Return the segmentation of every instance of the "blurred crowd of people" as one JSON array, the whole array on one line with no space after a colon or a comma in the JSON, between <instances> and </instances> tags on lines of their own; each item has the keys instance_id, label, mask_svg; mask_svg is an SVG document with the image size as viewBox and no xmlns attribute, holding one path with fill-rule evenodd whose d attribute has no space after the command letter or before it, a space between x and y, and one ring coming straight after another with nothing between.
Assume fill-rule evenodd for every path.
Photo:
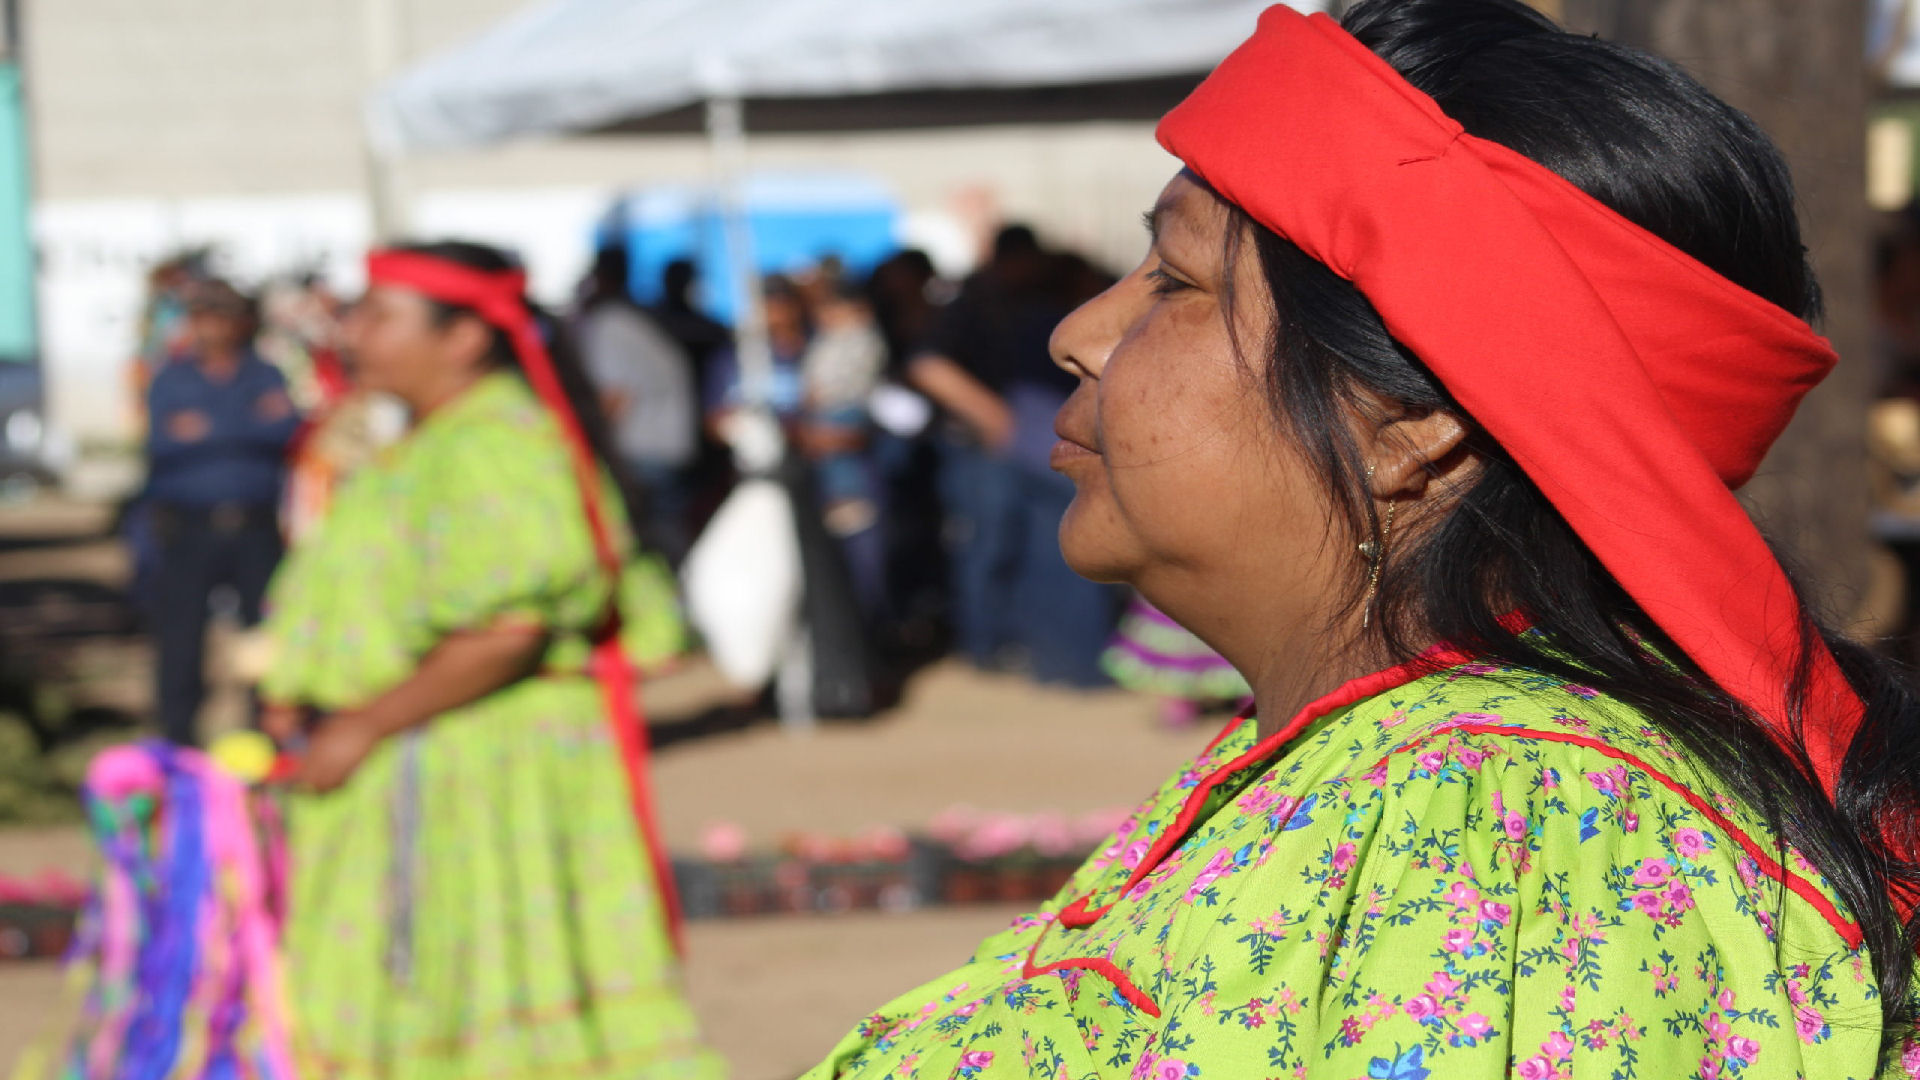
<instances>
[{"instance_id":1,"label":"blurred crowd of people","mask_svg":"<svg viewBox=\"0 0 1920 1080\"><path fill-rule=\"evenodd\" d=\"M1049 468L1054 414L1076 385L1049 357L1049 334L1061 318L1113 280L1082 256L1048 248L1028 226L1003 227L979 268L962 282L943 280L925 253L904 249L861 275L834 257L764 280L760 305L770 362L744 363L733 331L702 311L700 271L687 259L666 265L656 304L636 302L632 252L616 243L599 250L558 330L572 340L600 412L637 536L677 567L742 474L728 440L743 407L777 419L787 450L783 474L809 519L800 534L824 537L806 563L810 613L837 603L843 627L826 647L862 654L855 714L881 707L915 666L952 650L983 670L1024 673L1041 682L1085 688L1118 681L1162 695L1170 724L1190 721L1198 706L1243 694L1232 671L1137 599L1121 623L1124 596L1071 573L1054 538L1074 488ZM150 478L126 521L137 564L136 587L158 647L157 703L164 733L190 744L203 697L208 614L224 608L251 626L285 543L312 528L339 482L404 428L393 405L358 391L340 338L344 305L316 275L273 282L252 298L214 274L203 251L163 262L152 274L136 371Z\"/></svg>"}]
</instances>

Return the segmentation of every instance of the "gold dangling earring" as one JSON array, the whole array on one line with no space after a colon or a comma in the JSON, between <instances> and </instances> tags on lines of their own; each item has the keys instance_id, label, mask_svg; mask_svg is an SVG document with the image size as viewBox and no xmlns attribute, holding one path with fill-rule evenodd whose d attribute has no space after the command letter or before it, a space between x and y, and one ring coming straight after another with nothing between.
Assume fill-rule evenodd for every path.
<instances>
[{"instance_id":1,"label":"gold dangling earring","mask_svg":"<svg viewBox=\"0 0 1920 1080\"><path fill-rule=\"evenodd\" d=\"M1363 610L1363 629L1369 628L1378 585L1384 561L1385 546L1391 534L1396 505L1390 501L1383 516L1379 543L1370 539L1359 544L1358 549L1369 562L1369 570ZM1366 472L1367 497L1372 499L1371 484L1375 470L1375 466L1369 465Z\"/></svg>"}]
</instances>

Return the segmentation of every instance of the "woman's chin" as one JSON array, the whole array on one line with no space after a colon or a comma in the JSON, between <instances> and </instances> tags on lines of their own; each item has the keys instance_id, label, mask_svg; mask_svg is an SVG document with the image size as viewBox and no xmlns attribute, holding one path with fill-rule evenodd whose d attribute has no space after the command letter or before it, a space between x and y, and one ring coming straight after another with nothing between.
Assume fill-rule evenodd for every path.
<instances>
[{"instance_id":1,"label":"woman's chin","mask_svg":"<svg viewBox=\"0 0 1920 1080\"><path fill-rule=\"evenodd\" d=\"M1082 577L1102 584L1127 584L1131 582L1135 560L1125 557L1123 546L1110 528L1100 527L1103 523L1086 520L1089 516L1081 511L1081 499L1076 499L1063 517L1058 534L1061 553L1069 568Z\"/></svg>"}]
</instances>

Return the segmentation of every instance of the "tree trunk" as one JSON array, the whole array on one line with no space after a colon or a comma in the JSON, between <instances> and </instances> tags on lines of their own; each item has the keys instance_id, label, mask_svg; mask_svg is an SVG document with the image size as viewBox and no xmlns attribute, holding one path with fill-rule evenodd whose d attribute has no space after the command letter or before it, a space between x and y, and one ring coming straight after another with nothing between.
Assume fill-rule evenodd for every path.
<instances>
[{"instance_id":1,"label":"tree trunk","mask_svg":"<svg viewBox=\"0 0 1920 1080\"><path fill-rule=\"evenodd\" d=\"M1723 98L1755 118L1780 144L1794 168L1806 241L1813 254L1828 303L1824 330L1841 353L1841 366L1801 407L1799 414L1743 497L1772 537L1795 555L1825 613L1847 623L1861 604L1868 574L1867 483L1863 429L1873 378L1869 256L1872 224L1865 198L1865 122L1869 91L1865 45L1865 0L1562 0L1568 26L1654 51L1685 66Z\"/></svg>"}]
</instances>

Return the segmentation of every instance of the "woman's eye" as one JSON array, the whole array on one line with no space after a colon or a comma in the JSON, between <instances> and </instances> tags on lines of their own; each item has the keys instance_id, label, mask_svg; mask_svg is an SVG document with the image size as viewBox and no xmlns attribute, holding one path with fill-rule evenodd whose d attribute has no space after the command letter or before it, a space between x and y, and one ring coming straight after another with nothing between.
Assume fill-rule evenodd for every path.
<instances>
[{"instance_id":1,"label":"woman's eye","mask_svg":"<svg viewBox=\"0 0 1920 1080\"><path fill-rule=\"evenodd\" d=\"M1191 288L1189 284L1168 273L1162 268L1156 268L1147 272L1145 276L1152 284L1152 291L1157 295L1167 295L1184 289Z\"/></svg>"}]
</instances>

